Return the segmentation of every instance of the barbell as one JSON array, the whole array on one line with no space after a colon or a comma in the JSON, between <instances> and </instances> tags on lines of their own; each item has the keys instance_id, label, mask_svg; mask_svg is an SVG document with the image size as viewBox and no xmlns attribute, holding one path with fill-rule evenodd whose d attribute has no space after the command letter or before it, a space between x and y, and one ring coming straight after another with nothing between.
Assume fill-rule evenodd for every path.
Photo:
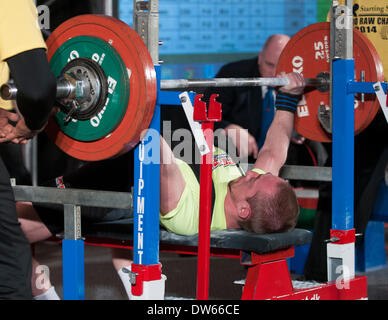
<instances>
[{"instance_id":1,"label":"barbell","mask_svg":"<svg viewBox=\"0 0 388 320\"><path fill-rule=\"evenodd\" d=\"M157 92L156 72L149 53L142 40L134 30L120 20L108 16L84 15L69 19L57 28L50 36L47 41L49 65L57 78L57 101L61 111L50 120L46 128L47 133L60 149L72 156L83 160L92 161L109 158L123 153L131 149L139 142L142 131L148 128L154 112ZM291 39L280 56L277 72L298 72L304 75L307 84L304 95L298 106L295 121L295 129L307 138L318 141L330 141L330 133L323 128L318 118L318 111L329 107L330 68L329 45L329 23L317 23L304 28ZM283 86L288 84L288 78L217 78L192 80L182 79L160 81L160 89L183 89L203 87L270 86ZM357 75L367 82L384 81L381 62L373 46L367 38L355 29L354 34L354 56ZM374 94L356 98L355 107L355 134L365 129L380 108ZM0 89L2 99L16 99L17 89L11 84L5 84Z\"/></svg>"},{"instance_id":2,"label":"barbell","mask_svg":"<svg viewBox=\"0 0 388 320\"><path fill-rule=\"evenodd\" d=\"M104 80L101 84L100 90L106 89L106 96L97 108L92 106L88 111L90 115L88 119L78 119L78 112L82 107L82 101L76 100L76 106L72 105L65 99L59 100L61 111L49 121L45 131L60 149L72 156L83 160L92 161L109 158L123 153L131 149L139 142L142 131L148 128L154 112L157 92L157 83L155 69L148 51L142 40L135 31L123 22L112 17L92 15L83 15L67 20L56 29L47 40L47 53L51 69L57 78L61 78L65 75L78 81L83 72L92 69L98 70L104 74ZM67 116L72 108L74 109L69 121ZM88 61L88 65L83 65L84 61ZM68 69L70 63L72 68Z\"/></svg>"},{"instance_id":3,"label":"barbell","mask_svg":"<svg viewBox=\"0 0 388 320\"><path fill-rule=\"evenodd\" d=\"M278 87L288 85L289 81L288 78L270 78L259 77L255 78L225 78L203 79L182 79L160 80L160 86L161 90L199 88L218 87L243 87L266 86ZM71 82L67 74L67 77L64 76L57 80L57 99L73 99L77 100L88 96L83 89L87 84L85 80L73 78ZM325 91L329 90L329 81L328 74L318 74L316 78L309 78L305 79L306 85L314 87L321 91ZM17 96L17 87L12 83L1 85L1 97L5 100L15 100ZM77 91L82 93L77 96L75 94ZM79 58L72 62L76 62Z\"/></svg>"}]
</instances>

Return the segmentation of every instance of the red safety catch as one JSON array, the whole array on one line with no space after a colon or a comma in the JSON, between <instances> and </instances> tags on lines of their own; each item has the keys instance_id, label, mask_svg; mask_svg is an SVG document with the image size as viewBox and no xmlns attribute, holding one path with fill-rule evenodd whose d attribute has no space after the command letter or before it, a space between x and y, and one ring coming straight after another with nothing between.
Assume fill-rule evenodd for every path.
<instances>
[{"instance_id":1,"label":"red safety catch","mask_svg":"<svg viewBox=\"0 0 388 320\"><path fill-rule=\"evenodd\" d=\"M131 267L131 271L136 274L136 281L134 285L132 285L132 294L136 296L141 296L143 293L143 284L145 281L149 281L160 280L161 278L161 264L153 265L144 265L132 264Z\"/></svg>"},{"instance_id":2,"label":"red safety catch","mask_svg":"<svg viewBox=\"0 0 388 320\"><path fill-rule=\"evenodd\" d=\"M206 102L202 101L201 99L202 99L204 95L202 94L197 94L195 97L194 101L194 105L193 116L194 121L207 121L207 109Z\"/></svg>"},{"instance_id":3,"label":"red safety catch","mask_svg":"<svg viewBox=\"0 0 388 320\"><path fill-rule=\"evenodd\" d=\"M194 106L193 117L194 121L205 122L216 122L221 121L222 117L222 104L216 101L216 98L220 95L216 94L212 94L209 101L209 108L207 109L206 102L202 101L204 94L196 94L194 101Z\"/></svg>"},{"instance_id":4,"label":"red safety catch","mask_svg":"<svg viewBox=\"0 0 388 320\"><path fill-rule=\"evenodd\" d=\"M216 98L220 95L216 94L212 94L209 101L208 120L209 121L213 122L217 122L221 121L222 117L222 104L216 101Z\"/></svg>"},{"instance_id":5,"label":"red safety catch","mask_svg":"<svg viewBox=\"0 0 388 320\"><path fill-rule=\"evenodd\" d=\"M337 230L331 229L330 232L330 238L334 244L346 244L355 242L355 229L345 230Z\"/></svg>"}]
</instances>

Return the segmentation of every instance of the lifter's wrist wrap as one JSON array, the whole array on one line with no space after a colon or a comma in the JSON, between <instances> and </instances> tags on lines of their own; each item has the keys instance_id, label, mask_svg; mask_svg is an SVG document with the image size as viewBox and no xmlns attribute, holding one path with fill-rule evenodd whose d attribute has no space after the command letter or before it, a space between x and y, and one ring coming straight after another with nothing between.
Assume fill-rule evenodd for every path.
<instances>
[{"instance_id":1,"label":"lifter's wrist wrap","mask_svg":"<svg viewBox=\"0 0 388 320\"><path fill-rule=\"evenodd\" d=\"M275 109L277 110L281 110L290 112L295 113L299 101L301 97L301 95L296 95L279 91L276 96Z\"/></svg>"}]
</instances>

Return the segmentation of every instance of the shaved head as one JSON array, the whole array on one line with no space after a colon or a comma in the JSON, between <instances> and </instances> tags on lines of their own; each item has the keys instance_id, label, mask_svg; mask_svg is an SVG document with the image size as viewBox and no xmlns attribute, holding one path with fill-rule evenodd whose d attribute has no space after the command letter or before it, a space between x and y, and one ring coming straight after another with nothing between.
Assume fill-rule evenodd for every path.
<instances>
[{"instance_id":1,"label":"shaved head","mask_svg":"<svg viewBox=\"0 0 388 320\"><path fill-rule=\"evenodd\" d=\"M262 77L276 77L276 69L279 58L284 48L290 39L290 37L286 35L282 34L274 34L269 37L266 41L263 48L259 53L258 60L259 71Z\"/></svg>"},{"instance_id":2,"label":"shaved head","mask_svg":"<svg viewBox=\"0 0 388 320\"><path fill-rule=\"evenodd\" d=\"M290 39L290 37L286 35L282 34L274 34L267 38L267 39L264 45L263 50L264 51L268 50L279 49L282 51L283 49Z\"/></svg>"}]
</instances>

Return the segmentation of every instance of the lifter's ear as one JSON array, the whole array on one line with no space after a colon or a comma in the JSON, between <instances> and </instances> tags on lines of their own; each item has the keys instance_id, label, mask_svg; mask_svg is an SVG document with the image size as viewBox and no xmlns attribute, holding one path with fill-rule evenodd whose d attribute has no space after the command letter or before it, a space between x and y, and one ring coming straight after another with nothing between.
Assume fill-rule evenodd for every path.
<instances>
[{"instance_id":1,"label":"lifter's ear","mask_svg":"<svg viewBox=\"0 0 388 320\"><path fill-rule=\"evenodd\" d=\"M239 218L243 220L248 220L251 216L251 208L248 202L244 200L245 201L240 201L238 202L236 208L237 206L238 214Z\"/></svg>"}]
</instances>

